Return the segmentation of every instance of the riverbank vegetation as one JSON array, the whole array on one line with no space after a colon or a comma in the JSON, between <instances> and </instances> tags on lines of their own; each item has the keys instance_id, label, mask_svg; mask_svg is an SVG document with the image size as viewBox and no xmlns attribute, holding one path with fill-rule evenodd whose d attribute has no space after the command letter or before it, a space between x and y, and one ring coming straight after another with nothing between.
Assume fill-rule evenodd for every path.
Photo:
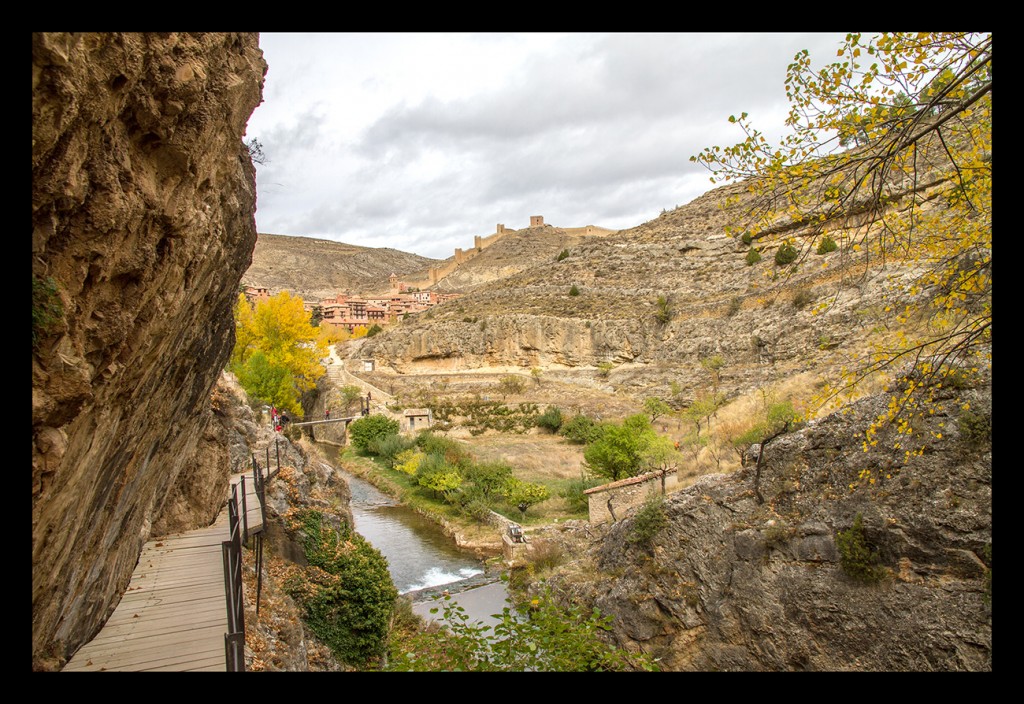
<instances>
[{"instance_id":1,"label":"riverbank vegetation","mask_svg":"<svg viewBox=\"0 0 1024 704\"><path fill-rule=\"evenodd\" d=\"M562 606L552 599L550 592L544 592L525 605L521 613L505 607L493 627L469 620L464 610L450 596L442 598L432 612L439 614L444 626L433 623L426 629L395 631L392 643L392 655L387 670L425 672L431 671L582 672L609 671L656 671L656 663L642 653L635 654L611 645L601 638L602 633L610 630L611 617L602 615L596 609L589 612L576 605Z\"/></svg>"},{"instance_id":2,"label":"riverbank vegetation","mask_svg":"<svg viewBox=\"0 0 1024 704\"><path fill-rule=\"evenodd\" d=\"M339 453L339 461L350 471L365 478L413 508L446 524L455 523L462 529L488 527L491 533L497 534L493 527L492 512L523 523L545 523L555 518L584 517L578 514L578 504L569 504L558 496L570 483L558 480L545 482L532 481L521 474L512 463L499 460L481 460L474 455L467 445L458 440L427 431L411 436L386 431L379 416L368 416L351 423L352 429L361 439ZM534 514L533 507L549 501L555 503L542 514ZM370 438L361 425L380 431Z\"/></svg>"},{"instance_id":3,"label":"riverbank vegetation","mask_svg":"<svg viewBox=\"0 0 1024 704\"><path fill-rule=\"evenodd\" d=\"M295 512L288 517L290 528L301 536L306 565L289 564L283 583L285 592L300 605L305 623L316 636L327 645L340 661L358 668L376 668L386 654L386 642L398 595L389 573L387 562L383 555L344 522L333 526L320 511L304 509Z\"/></svg>"}]
</instances>

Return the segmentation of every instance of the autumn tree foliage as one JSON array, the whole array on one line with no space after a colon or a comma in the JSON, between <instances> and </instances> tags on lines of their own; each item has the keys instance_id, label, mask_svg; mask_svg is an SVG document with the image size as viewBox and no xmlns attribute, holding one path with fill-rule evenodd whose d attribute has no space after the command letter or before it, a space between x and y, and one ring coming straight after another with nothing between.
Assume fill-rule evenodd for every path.
<instances>
[{"instance_id":1,"label":"autumn tree foliage","mask_svg":"<svg viewBox=\"0 0 1024 704\"><path fill-rule=\"evenodd\" d=\"M775 144L754 126L746 113L728 119L742 128L746 139L732 147L710 147L690 159L712 170L712 182L744 180L754 204L730 231L767 243L774 240L798 249L797 267L827 239L837 244L836 261L850 277L884 272L891 277L880 330L871 353L849 360L824 389L816 408L829 409L856 396L869 380L879 379L891 393L890 409L866 431L865 446L876 443L881 427L896 428L896 446L913 453L914 419L935 409L938 389L951 378L991 369L992 37L987 32L885 33L866 40L860 33L849 34L836 52L839 59L815 71L807 50L798 53L786 72L785 87L790 106L783 137Z\"/></svg>"},{"instance_id":2,"label":"autumn tree foliage","mask_svg":"<svg viewBox=\"0 0 1024 704\"><path fill-rule=\"evenodd\" d=\"M293 297L286 291L253 305L240 293L235 309L236 342L229 367L250 396L275 405L297 417L303 417L300 395L313 388L324 370L321 360L327 355L327 347L319 329L312 326L310 313L304 310L302 298Z\"/></svg>"}]
</instances>

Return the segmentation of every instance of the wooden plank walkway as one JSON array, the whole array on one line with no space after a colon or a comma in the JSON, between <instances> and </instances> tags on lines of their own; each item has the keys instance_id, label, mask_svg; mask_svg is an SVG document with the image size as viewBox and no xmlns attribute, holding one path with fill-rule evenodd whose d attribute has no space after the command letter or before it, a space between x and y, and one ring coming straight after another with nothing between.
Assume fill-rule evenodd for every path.
<instances>
[{"instance_id":1,"label":"wooden plank walkway","mask_svg":"<svg viewBox=\"0 0 1024 704\"><path fill-rule=\"evenodd\" d=\"M62 671L226 671L224 639L228 626L221 543L229 538L228 514L226 506L212 526L151 540L145 544L127 589L114 611L97 635L74 654ZM249 533L262 528L259 504L250 473L246 478L246 502ZM230 483L237 484L242 475L235 475Z\"/></svg>"}]
</instances>

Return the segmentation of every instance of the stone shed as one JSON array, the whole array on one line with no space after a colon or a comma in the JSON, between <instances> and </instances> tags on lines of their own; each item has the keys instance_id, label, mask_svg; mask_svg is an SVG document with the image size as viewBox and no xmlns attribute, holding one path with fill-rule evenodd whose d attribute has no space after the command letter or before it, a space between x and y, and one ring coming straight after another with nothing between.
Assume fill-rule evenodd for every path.
<instances>
[{"instance_id":1,"label":"stone shed","mask_svg":"<svg viewBox=\"0 0 1024 704\"><path fill-rule=\"evenodd\" d=\"M428 408L415 408L413 409L405 409L403 414L404 416L403 429L414 432L432 427L432 411Z\"/></svg>"},{"instance_id":2,"label":"stone shed","mask_svg":"<svg viewBox=\"0 0 1024 704\"><path fill-rule=\"evenodd\" d=\"M627 511L642 504L652 493L666 494L679 486L676 468L665 470L659 470L592 488L584 492L589 501L589 522L594 525L606 522L614 522L623 518Z\"/></svg>"}]
</instances>

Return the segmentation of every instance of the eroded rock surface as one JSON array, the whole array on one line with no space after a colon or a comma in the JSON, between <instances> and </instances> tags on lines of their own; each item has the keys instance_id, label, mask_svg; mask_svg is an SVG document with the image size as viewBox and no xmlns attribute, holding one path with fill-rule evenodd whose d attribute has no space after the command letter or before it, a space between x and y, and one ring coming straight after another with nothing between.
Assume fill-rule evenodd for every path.
<instances>
[{"instance_id":1,"label":"eroded rock surface","mask_svg":"<svg viewBox=\"0 0 1024 704\"><path fill-rule=\"evenodd\" d=\"M991 414L991 386L982 386L945 395L939 410L918 423L920 455L893 448L896 432L882 432L878 444L863 452L861 429L886 408L887 396L869 398L768 444L760 487L765 503L757 502L753 468L700 478L693 486L669 495L663 509L668 524L647 543L635 541L635 513L607 528L574 523L533 540L555 542L576 559L547 580L562 597L612 616L615 641L658 657L663 669L675 671L990 671L992 667L991 590L992 462L991 443L962 432L957 421L967 403L972 413ZM863 540L876 555L880 581L859 582L845 566L838 534L852 529L858 515L862 516Z\"/></svg>"},{"instance_id":2,"label":"eroded rock surface","mask_svg":"<svg viewBox=\"0 0 1024 704\"><path fill-rule=\"evenodd\" d=\"M261 100L265 64L255 33L100 33L38 33L33 35L33 305L58 303L56 316L34 330L32 500L33 548L33 669L56 669L99 628L125 588L142 546L155 529L209 523L223 501L230 467L211 426L210 393L234 345L232 307L255 244L255 171L242 140L249 117ZM55 292L48 300L37 301L35 281ZM182 495L182 482L203 486L191 496ZM218 481L195 479L196 472L220 473Z\"/></svg>"}]
</instances>

